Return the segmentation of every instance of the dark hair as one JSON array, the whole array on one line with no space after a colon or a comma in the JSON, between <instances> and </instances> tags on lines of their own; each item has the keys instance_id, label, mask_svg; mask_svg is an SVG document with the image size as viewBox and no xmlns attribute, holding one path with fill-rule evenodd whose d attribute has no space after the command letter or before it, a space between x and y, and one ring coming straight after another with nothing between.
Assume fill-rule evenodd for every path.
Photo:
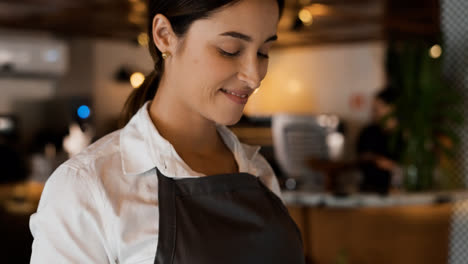
<instances>
[{"instance_id":1,"label":"dark hair","mask_svg":"<svg viewBox=\"0 0 468 264\"><path fill-rule=\"evenodd\" d=\"M388 86L376 94L376 98L379 99L385 103L391 105L395 103L397 99L398 95L396 90L392 86Z\"/></svg>"},{"instance_id":2,"label":"dark hair","mask_svg":"<svg viewBox=\"0 0 468 264\"><path fill-rule=\"evenodd\" d=\"M146 101L150 100L155 96L159 83L161 77L164 70L163 67L164 65L161 52L157 49L153 40L152 27L153 18L158 14L164 15L170 22L173 30L179 36L183 36L187 31L192 23L197 20L208 17L220 8L235 4L242 0L149 0L148 9L148 20L149 50L154 62L154 70L146 77L144 82L139 88L134 90L127 99L123 108L119 122L119 126L123 127ZM277 0L279 8L280 17L284 8L284 0Z\"/></svg>"}]
</instances>

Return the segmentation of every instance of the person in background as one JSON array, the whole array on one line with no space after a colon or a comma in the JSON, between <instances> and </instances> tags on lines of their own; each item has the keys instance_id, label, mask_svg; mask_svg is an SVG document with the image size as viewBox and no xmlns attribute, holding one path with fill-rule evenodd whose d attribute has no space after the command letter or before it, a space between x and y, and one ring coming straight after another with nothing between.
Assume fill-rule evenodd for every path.
<instances>
[{"instance_id":1,"label":"person in background","mask_svg":"<svg viewBox=\"0 0 468 264\"><path fill-rule=\"evenodd\" d=\"M392 175L396 176L399 169L398 161L400 157L401 138L397 137L394 146L392 143L394 132L398 124L397 118L391 115L394 108L397 95L393 88L388 87L381 91L375 96L372 107L372 122L362 130L359 136L357 144L357 149L359 164L363 176L360 189L364 192L376 192L382 194L387 194L391 186L392 180Z\"/></svg>"},{"instance_id":2,"label":"person in background","mask_svg":"<svg viewBox=\"0 0 468 264\"><path fill-rule=\"evenodd\" d=\"M242 144L226 126L238 122L249 97L259 86L267 72L269 51L277 36L277 26L284 4L283 0L150 0L148 7L149 50L156 67L140 87L132 92L123 109L123 128L105 136L61 165L47 181L37 212L31 216L30 226L34 239L30 263L93 263L186 264L195 263L212 264L305 263L301 236L282 201L277 179L268 163L259 153L259 148Z\"/></svg>"}]
</instances>

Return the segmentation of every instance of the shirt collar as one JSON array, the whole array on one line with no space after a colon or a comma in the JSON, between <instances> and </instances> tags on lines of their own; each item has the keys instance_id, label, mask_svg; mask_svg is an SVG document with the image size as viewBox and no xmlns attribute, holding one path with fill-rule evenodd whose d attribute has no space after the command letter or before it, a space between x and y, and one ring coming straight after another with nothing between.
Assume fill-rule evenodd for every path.
<instances>
[{"instance_id":1,"label":"shirt collar","mask_svg":"<svg viewBox=\"0 0 468 264\"><path fill-rule=\"evenodd\" d=\"M228 147L235 155L238 154L240 159L249 161L253 160L258 153L261 147L257 146L253 146L245 144L240 143L240 142L235 134L229 129L226 126L222 125L217 125L217 129L221 136L224 142ZM236 159L238 160L237 156Z\"/></svg>"},{"instance_id":2,"label":"shirt collar","mask_svg":"<svg viewBox=\"0 0 468 264\"><path fill-rule=\"evenodd\" d=\"M186 171L191 171L178 155L172 145L160 135L157 129L154 125L149 115L148 108L151 101L147 101L139 110L122 130L120 134L120 147L122 167L124 174L140 174L148 171L156 167L161 170L167 170L169 173L176 174L181 171L174 168L175 166L184 167ZM239 167L239 172L248 172L253 173L252 161L259 151L260 147L256 146L251 146L240 143L234 133L225 126L221 125L217 125L217 129L223 140L227 146L233 153ZM182 176L180 175L170 175L173 176Z\"/></svg>"},{"instance_id":3,"label":"shirt collar","mask_svg":"<svg viewBox=\"0 0 468 264\"><path fill-rule=\"evenodd\" d=\"M138 174L143 173L154 168L156 165L153 160L151 155L152 151L148 143L148 136L147 132L148 128L148 121L149 115L147 110L148 102L146 102L131 119L123 129L120 134L120 147L122 167L124 174Z\"/></svg>"}]
</instances>

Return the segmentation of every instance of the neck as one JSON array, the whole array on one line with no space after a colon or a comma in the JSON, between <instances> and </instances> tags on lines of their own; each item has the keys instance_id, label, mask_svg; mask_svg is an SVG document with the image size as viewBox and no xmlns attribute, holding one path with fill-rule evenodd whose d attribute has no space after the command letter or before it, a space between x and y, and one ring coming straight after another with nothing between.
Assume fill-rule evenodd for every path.
<instances>
[{"instance_id":1,"label":"neck","mask_svg":"<svg viewBox=\"0 0 468 264\"><path fill-rule=\"evenodd\" d=\"M201 155L211 155L215 153L224 146L220 137L217 132L216 123L203 117L199 114L189 110L189 109L177 100L170 100L171 94L166 91L171 91L164 86L162 81L150 106L149 113L152 120L162 137L163 137L171 143L179 154L184 153L188 151L197 153Z\"/></svg>"}]
</instances>

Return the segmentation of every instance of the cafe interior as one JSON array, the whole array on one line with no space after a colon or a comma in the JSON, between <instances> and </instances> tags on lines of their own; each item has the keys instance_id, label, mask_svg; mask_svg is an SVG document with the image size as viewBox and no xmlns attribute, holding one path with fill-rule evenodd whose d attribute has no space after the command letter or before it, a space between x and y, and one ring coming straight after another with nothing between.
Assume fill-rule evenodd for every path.
<instances>
[{"instance_id":1,"label":"cafe interior","mask_svg":"<svg viewBox=\"0 0 468 264\"><path fill-rule=\"evenodd\" d=\"M261 146L260 152L271 165L280 184L283 202L301 233L307 262L317 264L417 264L468 263L468 159L468 139L465 135L466 99L468 92L468 1L461 0L285 0L285 9L278 27L278 40L270 52L269 71L259 89L250 97L241 120L230 128L243 143ZM0 251L5 263L29 263L33 238L29 229L29 218L37 209L44 184L58 166L103 136L119 128L118 119L126 99L133 89L138 89L152 69L152 62L148 52L148 35L146 31L147 8L145 0L0 0Z\"/></svg>"}]
</instances>

